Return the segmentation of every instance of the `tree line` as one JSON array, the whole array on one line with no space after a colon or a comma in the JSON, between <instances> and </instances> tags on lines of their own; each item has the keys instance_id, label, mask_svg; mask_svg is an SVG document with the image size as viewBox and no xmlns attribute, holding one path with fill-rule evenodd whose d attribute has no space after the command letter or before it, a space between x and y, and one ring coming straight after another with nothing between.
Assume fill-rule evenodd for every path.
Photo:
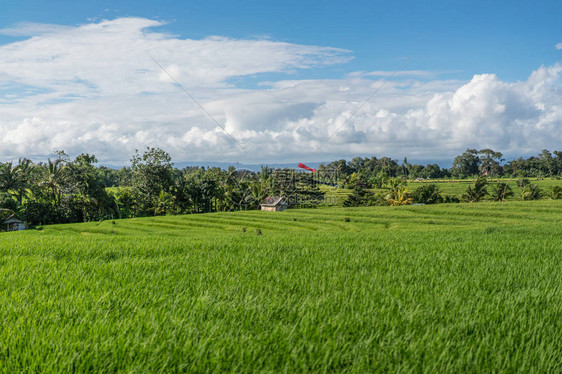
<instances>
[{"instance_id":1,"label":"tree line","mask_svg":"<svg viewBox=\"0 0 562 374\"><path fill-rule=\"evenodd\" d=\"M464 193L460 196L443 194L437 184L433 183L424 184L412 190L409 189L407 179L399 177L394 178L390 177L386 178L379 190L375 192L358 178L352 185L347 186L352 188L351 192L343 203L344 206L350 207L369 206L421 204L458 203L462 201L467 202L479 202L484 200L497 201L504 201L509 198L516 197L516 192L518 192L520 200L536 200L546 197L553 199L562 199L562 186L551 186L549 191L544 191L538 184L534 184L524 177L517 180L518 191L514 191L510 185L500 180L492 184L485 176L478 176L473 185L467 187Z\"/></svg>"},{"instance_id":2,"label":"tree line","mask_svg":"<svg viewBox=\"0 0 562 374\"><path fill-rule=\"evenodd\" d=\"M355 157L350 161L342 160L334 161L326 165L320 165L319 170L337 170L344 177L348 177L354 174L359 175L372 187L380 187L383 180L388 177L394 178L398 177L414 179L418 178L429 179L444 179L449 178L462 179L480 176L496 177L527 178L562 177L562 151L555 151L551 152L545 149L539 155L526 158L521 157L517 159L506 162L502 153L487 149L478 150L474 149L469 149L454 158L451 168L442 168L435 164L422 165L409 163L406 157L401 163L388 157L377 158L373 157L369 158Z\"/></svg>"},{"instance_id":3,"label":"tree line","mask_svg":"<svg viewBox=\"0 0 562 374\"><path fill-rule=\"evenodd\" d=\"M180 169L174 168L169 154L158 148L148 148L142 153L136 152L131 159L131 166L117 170L95 165L98 161L94 155L82 154L71 160L64 151L56 152L57 157L44 163L35 164L28 159L21 159L16 163L10 162L0 163L0 220L13 214L32 225L94 221L99 220L173 214L180 214L257 209L261 201L272 195L284 195L292 207L308 207L320 204L324 194L314 182L311 173L294 173L290 170L273 170L265 166L257 173L245 170L191 167Z\"/></svg>"},{"instance_id":4,"label":"tree line","mask_svg":"<svg viewBox=\"0 0 562 374\"><path fill-rule=\"evenodd\" d=\"M0 220L11 215L21 218L31 225L93 221L99 220L173 214L181 214L256 209L266 197L276 195L284 196L291 207L313 207L324 202L324 191L319 187L323 184L353 189L344 204L348 206L373 205L398 205L416 202L455 202L456 197L441 195L433 184L414 191L407 190L407 179L421 178L428 179L479 177L560 177L562 173L562 152L544 150L536 157L522 158L504 163L501 153L489 149L479 150L469 149L455 158L450 169L442 168L435 164L422 165L410 164L406 159L401 163L388 157L354 158L350 161L340 160L320 165L315 174L287 169L272 169L265 166L258 172L244 170L196 167L174 168L170 155L160 148L147 148L143 153L137 152L131 157L131 166L115 169L95 165L99 162L94 155L82 154L72 159L63 151L55 152L56 157L45 162L35 163L28 159L20 159L17 163L11 162L0 163ZM503 192L493 191L508 198L513 191L505 187ZM475 186L477 195L488 192L485 183L483 188ZM386 192L372 193L373 188L383 188ZM470 197L466 201L479 201Z\"/></svg>"}]
</instances>

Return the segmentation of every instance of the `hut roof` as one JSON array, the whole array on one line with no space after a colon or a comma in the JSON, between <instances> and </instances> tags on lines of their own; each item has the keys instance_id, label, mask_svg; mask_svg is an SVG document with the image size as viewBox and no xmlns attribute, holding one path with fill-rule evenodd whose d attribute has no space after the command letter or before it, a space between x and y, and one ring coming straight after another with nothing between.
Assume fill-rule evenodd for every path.
<instances>
[{"instance_id":1,"label":"hut roof","mask_svg":"<svg viewBox=\"0 0 562 374\"><path fill-rule=\"evenodd\" d=\"M268 197L259 205L264 206L269 206L274 207L272 206L282 205L286 204L282 196L272 196Z\"/></svg>"},{"instance_id":2,"label":"hut roof","mask_svg":"<svg viewBox=\"0 0 562 374\"><path fill-rule=\"evenodd\" d=\"M22 223L24 223L25 222L21 220L12 215L8 217L2 221L2 224Z\"/></svg>"}]
</instances>

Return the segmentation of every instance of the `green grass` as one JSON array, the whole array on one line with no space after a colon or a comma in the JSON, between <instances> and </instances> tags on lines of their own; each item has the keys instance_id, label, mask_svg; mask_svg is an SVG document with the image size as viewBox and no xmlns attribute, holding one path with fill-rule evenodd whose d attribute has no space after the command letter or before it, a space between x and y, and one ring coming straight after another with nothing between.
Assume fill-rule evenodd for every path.
<instances>
[{"instance_id":1,"label":"green grass","mask_svg":"<svg viewBox=\"0 0 562 374\"><path fill-rule=\"evenodd\" d=\"M203 372L232 371L255 372L409 371L418 372L505 371L561 372L562 360L562 201L542 201L344 209L290 210L281 213L255 211L136 219L48 226L42 230L0 234L0 372L104 371L141 372Z\"/></svg>"}]
</instances>

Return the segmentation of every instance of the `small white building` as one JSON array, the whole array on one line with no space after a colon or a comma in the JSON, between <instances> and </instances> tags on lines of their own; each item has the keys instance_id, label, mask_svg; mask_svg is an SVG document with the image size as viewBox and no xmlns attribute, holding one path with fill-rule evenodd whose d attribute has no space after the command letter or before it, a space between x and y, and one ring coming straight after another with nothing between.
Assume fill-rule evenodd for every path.
<instances>
[{"instance_id":1,"label":"small white building","mask_svg":"<svg viewBox=\"0 0 562 374\"><path fill-rule=\"evenodd\" d=\"M287 209L288 205L284 198L279 196L270 196L272 197L268 197L260 204L260 208L261 210L270 211L282 211Z\"/></svg>"},{"instance_id":2,"label":"small white building","mask_svg":"<svg viewBox=\"0 0 562 374\"><path fill-rule=\"evenodd\" d=\"M3 221L1 225L5 227L6 231L16 231L25 230L26 228L25 222L13 216L10 216Z\"/></svg>"}]
</instances>

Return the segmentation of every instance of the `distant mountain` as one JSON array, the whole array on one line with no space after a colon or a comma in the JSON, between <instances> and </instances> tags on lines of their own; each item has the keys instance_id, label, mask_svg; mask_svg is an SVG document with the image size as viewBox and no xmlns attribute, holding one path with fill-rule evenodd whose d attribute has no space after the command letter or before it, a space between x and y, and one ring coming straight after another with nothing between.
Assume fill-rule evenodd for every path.
<instances>
[{"instance_id":1,"label":"distant mountain","mask_svg":"<svg viewBox=\"0 0 562 374\"><path fill-rule=\"evenodd\" d=\"M296 169L299 162L289 163L273 163L251 164L238 163L234 162L230 163L226 162L192 162L188 161L186 162L174 162L174 167L181 169L188 166L211 167L218 167L224 169L228 169L229 166L233 166L237 169L245 169L257 172L261 170L261 167L266 165L274 169L278 168L282 169L285 168ZM407 160L411 164L421 164L419 165L436 164L443 168L451 168L452 160ZM307 166L317 169L320 164L326 165L333 161L315 162L304 162ZM402 160L396 160L401 164Z\"/></svg>"},{"instance_id":2,"label":"distant mountain","mask_svg":"<svg viewBox=\"0 0 562 374\"><path fill-rule=\"evenodd\" d=\"M181 162L174 162L174 167L181 169L185 167L216 167L227 170L229 166L233 166L237 169L245 169L257 172L261 170L261 167L266 165L274 169L278 168L282 169L285 168L296 169L299 162L289 163L272 163L252 164L248 164L233 162L216 162L194 161L185 161ZM432 164L436 164L443 168L451 168L452 160L407 160L411 164L419 164L423 165ZM317 168L321 164L327 165L332 161L326 161L324 162L305 162L306 165L312 168ZM123 165L119 166L114 164L102 164L104 166L116 169L122 168Z\"/></svg>"},{"instance_id":3,"label":"distant mountain","mask_svg":"<svg viewBox=\"0 0 562 374\"><path fill-rule=\"evenodd\" d=\"M298 162L292 163L278 163L248 164L232 162L233 163L221 162L192 162L188 161L186 162L174 162L174 167L178 168L191 167L197 166L200 167L217 167L223 169L227 169L231 166L233 166L237 169L245 169L250 170L256 172L260 171L262 166L267 166L274 169L279 168L281 169L286 168L294 169L297 168ZM308 163L306 165L313 168L317 168L322 162L314 162ZM328 164L330 162L323 162L324 164Z\"/></svg>"}]
</instances>

